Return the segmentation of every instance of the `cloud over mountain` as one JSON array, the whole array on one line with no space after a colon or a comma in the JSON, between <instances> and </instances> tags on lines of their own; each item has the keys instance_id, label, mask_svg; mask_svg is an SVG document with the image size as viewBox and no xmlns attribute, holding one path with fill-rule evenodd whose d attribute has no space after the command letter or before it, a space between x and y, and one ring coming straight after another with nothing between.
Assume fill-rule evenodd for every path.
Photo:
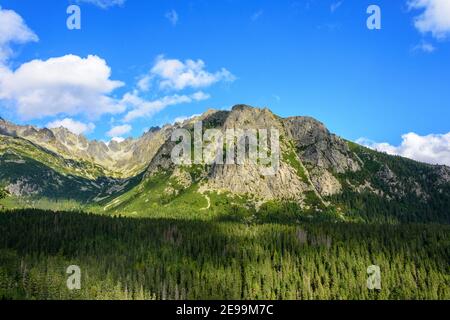
<instances>
[{"instance_id":1,"label":"cloud over mountain","mask_svg":"<svg viewBox=\"0 0 450 320\"><path fill-rule=\"evenodd\" d=\"M34 60L23 64L16 70L0 69L0 99L8 101L11 106L16 109L18 115L24 119L36 119L64 114L72 116L82 114L94 118L107 113L119 113L124 111L124 107L117 101L109 96L115 89L123 86L123 82L110 80L111 70L106 61L97 56L90 55L85 58L73 55L68 55L46 60Z\"/></svg>"},{"instance_id":2,"label":"cloud over mountain","mask_svg":"<svg viewBox=\"0 0 450 320\"><path fill-rule=\"evenodd\" d=\"M446 134L433 134L422 136L412 132L402 136L402 143L398 146L394 146L388 143L379 143L363 138L358 139L357 143L361 144L373 149L393 155L398 155L419 161L434 164L442 164L450 166L450 132Z\"/></svg>"},{"instance_id":3,"label":"cloud over mountain","mask_svg":"<svg viewBox=\"0 0 450 320\"><path fill-rule=\"evenodd\" d=\"M197 92L190 95L177 95L165 96L155 100L148 101L140 97L135 93L129 93L125 95L122 102L126 105L132 108L124 117L124 121L129 122L141 117L150 117L168 106L205 100L209 98L209 95L202 92Z\"/></svg>"},{"instance_id":4,"label":"cloud over mountain","mask_svg":"<svg viewBox=\"0 0 450 320\"><path fill-rule=\"evenodd\" d=\"M74 120L70 118L64 118L66 119L52 121L45 126L48 128L58 128L62 127L67 129L73 133L78 134L86 134L90 133L94 130L96 126L92 123L88 123L88 124L78 121Z\"/></svg>"},{"instance_id":5,"label":"cloud over mountain","mask_svg":"<svg viewBox=\"0 0 450 320\"><path fill-rule=\"evenodd\" d=\"M115 126L108 131L107 135L110 137L120 137L130 132L132 129L131 125L126 124L124 125Z\"/></svg>"}]
</instances>

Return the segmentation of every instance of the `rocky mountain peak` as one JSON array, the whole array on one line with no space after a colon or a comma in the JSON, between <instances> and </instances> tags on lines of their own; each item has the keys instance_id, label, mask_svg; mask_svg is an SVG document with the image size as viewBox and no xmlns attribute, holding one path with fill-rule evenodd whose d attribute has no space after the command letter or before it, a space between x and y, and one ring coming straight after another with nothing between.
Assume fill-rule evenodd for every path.
<instances>
[{"instance_id":1,"label":"rocky mountain peak","mask_svg":"<svg viewBox=\"0 0 450 320\"><path fill-rule=\"evenodd\" d=\"M331 134L324 124L311 117L291 117L282 120L288 135L294 142L297 150L301 158L307 163L311 165L327 169L331 169L339 173L350 171L358 171L360 168L357 157L350 151L347 143L342 139L333 134Z\"/></svg>"},{"instance_id":2,"label":"rocky mountain peak","mask_svg":"<svg viewBox=\"0 0 450 320\"><path fill-rule=\"evenodd\" d=\"M146 133L147 134L152 134L157 132L161 130L161 128L159 127L152 127L148 129Z\"/></svg>"},{"instance_id":3,"label":"rocky mountain peak","mask_svg":"<svg viewBox=\"0 0 450 320\"><path fill-rule=\"evenodd\" d=\"M278 129L282 135L283 133L283 129L282 125L279 120L269 109L265 108L261 108L253 107L246 105L241 104L233 107L231 111L223 116L226 116L226 120L224 123L224 128L245 129Z\"/></svg>"}]
</instances>

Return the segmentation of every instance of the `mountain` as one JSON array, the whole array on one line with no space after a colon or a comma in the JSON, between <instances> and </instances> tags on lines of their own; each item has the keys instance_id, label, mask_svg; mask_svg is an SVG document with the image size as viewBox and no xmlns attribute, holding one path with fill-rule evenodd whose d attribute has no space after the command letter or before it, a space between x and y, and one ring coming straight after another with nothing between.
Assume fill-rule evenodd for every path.
<instances>
[{"instance_id":1,"label":"mountain","mask_svg":"<svg viewBox=\"0 0 450 320\"><path fill-rule=\"evenodd\" d=\"M111 141L108 145L104 142L95 140L91 141L87 140L83 135L76 135L63 127L51 129L44 128L42 129L31 126L19 126L1 119L0 120L0 135L17 138L25 139L39 146L54 152L68 159L78 160L91 162L102 167L105 175L124 178L129 177L143 170L151 159L154 153L162 142L163 136L160 128L152 128L139 139L128 139L122 142Z\"/></svg>"},{"instance_id":2,"label":"mountain","mask_svg":"<svg viewBox=\"0 0 450 320\"><path fill-rule=\"evenodd\" d=\"M237 105L230 111L210 110L200 116L172 125L152 129L139 138L116 142L90 141L81 135L76 135L64 128L42 129L31 126L20 126L0 119L0 185L10 206L39 205L39 200L44 198L50 202L72 201L83 207L106 214L142 215L159 214L181 214L185 209L201 214L211 213L221 217L249 218L262 216L272 219L292 219L328 216L351 221L368 220L397 222L408 221L423 221L450 222L450 167L424 164L411 160L374 151L334 135L321 122L309 117L280 118L269 110ZM197 164L175 165L170 155L176 143L170 140L173 131L181 128L194 133L196 123L200 121L204 129L216 129L223 133L232 129L277 129L279 133L279 168L274 175L261 175L260 164L247 159L241 164Z\"/></svg>"}]
</instances>

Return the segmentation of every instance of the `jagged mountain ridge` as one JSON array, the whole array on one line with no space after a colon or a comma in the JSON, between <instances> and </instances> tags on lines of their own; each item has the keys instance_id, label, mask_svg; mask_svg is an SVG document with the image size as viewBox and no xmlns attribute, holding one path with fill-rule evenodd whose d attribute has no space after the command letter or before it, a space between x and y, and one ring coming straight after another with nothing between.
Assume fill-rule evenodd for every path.
<instances>
[{"instance_id":1,"label":"jagged mountain ridge","mask_svg":"<svg viewBox=\"0 0 450 320\"><path fill-rule=\"evenodd\" d=\"M228 193L245 197L246 201L259 204L269 201L285 201L298 203L299 207L313 212L331 208L341 212L351 212L365 209L361 202L376 202L378 206L385 207L392 211L403 211L417 208L417 214L429 207L431 217L435 214L448 219L449 211L444 205L450 202L450 169L445 166L433 166L398 157L385 155L349 142L329 132L323 124L311 117L298 117L282 118L275 115L268 109L261 109L239 104L230 111L209 110L203 115L176 124L150 130L140 138L106 144L98 141L89 141L81 135L77 136L65 129L39 129L29 126L18 126L0 119L0 137L31 144L48 151L49 157L59 157L73 162L72 166L85 168L68 174L84 178L82 183L99 185L93 190L80 185L87 193L92 192L96 195L82 198L88 201L106 204L104 208L119 210L125 209L121 195L134 191L134 198L126 201L137 201L135 197L152 191L143 187L152 177L165 174L162 196L169 201L193 186L198 194L219 193ZM169 157L175 143L170 140L172 131L178 128L192 129L195 122L200 120L205 128L215 128L223 131L232 128L246 129L277 128L280 133L280 168L275 176L262 176L255 165L247 161L243 165L175 166ZM31 177L9 176L7 172L0 175L1 185L12 194L23 196L31 189L33 196L40 196L38 187L23 182ZM20 166L20 159L5 159L6 153L10 157L17 149L10 145L1 149L0 167L11 169L11 164ZM56 164L45 164L63 176L68 175ZM94 181L104 179L101 185Z\"/></svg>"},{"instance_id":2,"label":"jagged mountain ridge","mask_svg":"<svg viewBox=\"0 0 450 320\"><path fill-rule=\"evenodd\" d=\"M143 170L150 160L165 138L163 130L159 128L152 128L146 132L143 136L137 139L127 139L121 142L112 140L108 144L102 141L93 140L89 140L84 136L75 134L63 127L49 129L47 128L37 128L33 126L19 126L4 120L0 118L0 135L12 137L20 137L63 156L69 159L89 161L99 165L104 168L107 175L117 177L125 178L133 176Z\"/></svg>"}]
</instances>

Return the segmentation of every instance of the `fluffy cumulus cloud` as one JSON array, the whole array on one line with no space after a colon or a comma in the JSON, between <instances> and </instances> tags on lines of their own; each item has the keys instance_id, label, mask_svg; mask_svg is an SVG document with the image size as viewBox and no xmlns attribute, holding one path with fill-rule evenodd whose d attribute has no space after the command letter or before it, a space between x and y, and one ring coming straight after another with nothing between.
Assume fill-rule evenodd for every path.
<instances>
[{"instance_id":1,"label":"fluffy cumulus cloud","mask_svg":"<svg viewBox=\"0 0 450 320\"><path fill-rule=\"evenodd\" d=\"M0 5L0 63L4 63L13 53L11 47L12 44L23 44L29 42L34 42L38 41L38 37L26 24L20 15L15 12L11 10L4 10Z\"/></svg>"},{"instance_id":2,"label":"fluffy cumulus cloud","mask_svg":"<svg viewBox=\"0 0 450 320\"><path fill-rule=\"evenodd\" d=\"M188 88L201 88L210 86L220 81L232 82L236 79L229 71L224 68L214 73L209 72L205 69L206 67L205 63L201 60L196 61L192 60L181 61L176 59L167 59L163 56L159 56L149 74L142 78L139 83L139 88L144 91L149 88L149 86L152 80L157 81L159 89L178 90L182 90Z\"/></svg>"},{"instance_id":3,"label":"fluffy cumulus cloud","mask_svg":"<svg viewBox=\"0 0 450 320\"><path fill-rule=\"evenodd\" d=\"M90 3L99 7L103 9L106 9L110 7L116 6L120 6L124 4L126 0L78 0L79 2L83 2Z\"/></svg>"},{"instance_id":4,"label":"fluffy cumulus cloud","mask_svg":"<svg viewBox=\"0 0 450 320\"><path fill-rule=\"evenodd\" d=\"M122 102L132 109L124 116L124 121L129 122L142 117L150 117L160 111L169 106L205 100L209 98L209 95L202 92L197 92L190 95L177 95L165 96L156 100L148 101L140 97L135 93L129 93L124 96Z\"/></svg>"},{"instance_id":5,"label":"fluffy cumulus cloud","mask_svg":"<svg viewBox=\"0 0 450 320\"><path fill-rule=\"evenodd\" d=\"M436 38L440 39L445 38L450 35L450 0L408 0L409 9L420 10L424 11L419 16L415 17L414 23L416 28L423 33L431 33Z\"/></svg>"},{"instance_id":6,"label":"fluffy cumulus cloud","mask_svg":"<svg viewBox=\"0 0 450 320\"><path fill-rule=\"evenodd\" d=\"M130 125L126 124L123 125L115 126L108 131L107 134L110 138L111 137L115 138L120 137L131 132L132 128Z\"/></svg>"},{"instance_id":7,"label":"fluffy cumulus cloud","mask_svg":"<svg viewBox=\"0 0 450 320\"><path fill-rule=\"evenodd\" d=\"M66 119L52 121L45 126L48 128L58 128L63 127L76 134L88 134L92 132L95 128L95 125L92 123L85 123L74 120L70 118L64 118Z\"/></svg>"},{"instance_id":8,"label":"fluffy cumulus cloud","mask_svg":"<svg viewBox=\"0 0 450 320\"><path fill-rule=\"evenodd\" d=\"M0 69L0 99L8 101L16 110L21 119L37 119L50 116L55 116L63 114L71 116L81 114L87 115L94 118L107 113L119 113L124 111L124 107L117 101L109 96L115 89L123 86L123 82L110 80L111 70L104 60L96 56L89 55L86 59L73 55L66 56L44 60L34 60L23 64L16 70Z\"/></svg>"},{"instance_id":9,"label":"fluffy cumulus cloud","mask_svg":"<svg viewBox=\"0 0 450 320\"><path fill-rule=\"evenodd\" d=\"M394 146L388 143L379 143L363 138L357 140L357 143L361 144L373 149L393 155L398 155L419 161L432 164L441 164L450 166L450 132L446 134L432 134L424 136L421 136L415 133L409 133L402 136L402 143L398 146Z\"/></svg>"}]
</instances>

